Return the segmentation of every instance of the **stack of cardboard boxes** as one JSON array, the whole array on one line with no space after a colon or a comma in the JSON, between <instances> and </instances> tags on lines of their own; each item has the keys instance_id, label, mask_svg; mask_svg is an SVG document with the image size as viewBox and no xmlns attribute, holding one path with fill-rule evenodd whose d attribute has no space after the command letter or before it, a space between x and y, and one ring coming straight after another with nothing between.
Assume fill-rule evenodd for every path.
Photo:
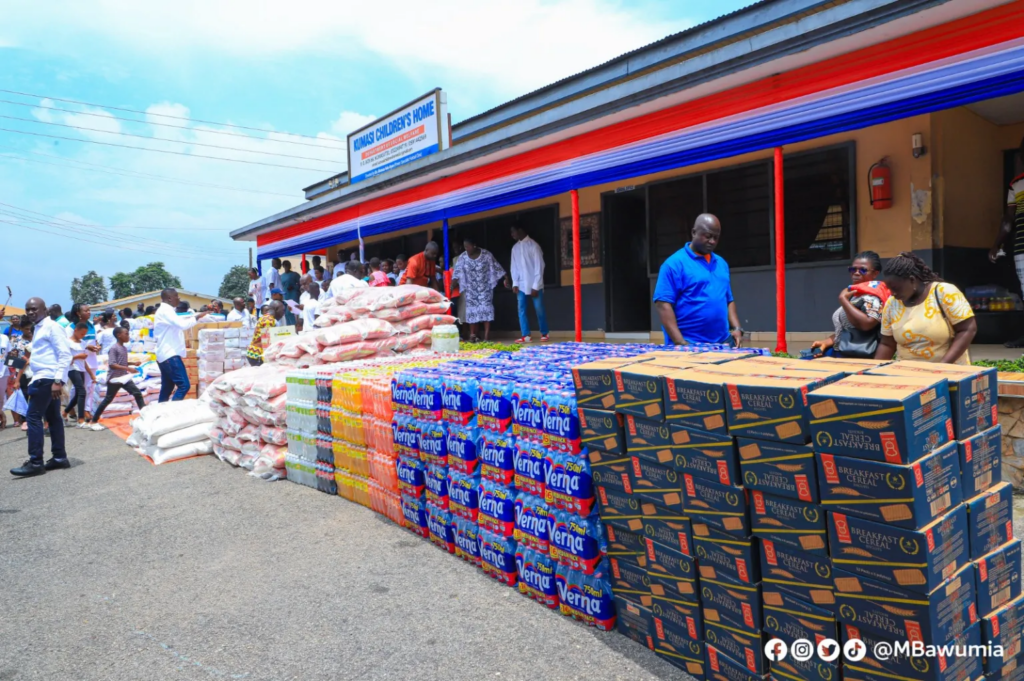
<instances>
[{"instance_id":1,"label":"stack of cardboard boxes","mask_svg":"<svg viewBox=\"0 0 1024 681\"><path fill-rule=\"evenodd\" d=\"M217 334L215 339L210 338L209 330L223 330L225 334L231 333L236 340L232 358L236 355L240 356L240 352L237 348L239 335L242 327L241 322L228 322L204 322L197 324L184 332L186 351L186 356L183 360L191 387L189 397L199 397L208 385L211 362L215 362L214 366L219 366L221 372L241 368L241 363L227 365L232 369L225 369L225 339ZM211 349L215 350L219 353L210 359ZM203 372L199 371L204 361ZM211 347L211 340L215 341L215 345Z\"/></svg>"},{"instance_id":2,"label":"stack of cardboard boxes","mask_svg":"<svg viewBox=\"0 0 1024 681\"><path fill-rule=\"evenodd\" d=\"M654 353L636 358L592 363L575 368L582 434L587 446L609 544L620 629L694 676L739 681L796 679L802 681L978 680L984 673L1006 675L1017 668L1024 614L1021 592L1021 543L1013 538L1011 487L999 480L1000 429L996 424L994 371L972 367L830 359L808 362L777 358ZM873 645L879 641L921 641L927 645L975 645L1000 637L1007 649L1002 659L873 659ZM763 645L775 637L785 642L863 639L869 653L861 662L786 659L769 663Z\"/></svg>"}]
</instances>

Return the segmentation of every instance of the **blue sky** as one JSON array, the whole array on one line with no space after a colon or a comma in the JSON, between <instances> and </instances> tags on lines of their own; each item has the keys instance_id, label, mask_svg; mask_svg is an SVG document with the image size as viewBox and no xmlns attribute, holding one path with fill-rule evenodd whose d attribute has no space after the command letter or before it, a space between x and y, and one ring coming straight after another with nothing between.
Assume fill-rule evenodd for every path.
<instances>
[{"instance_id":1,"label":"blue sky","mask_svg":"<svg viewBox=\"0 0 1024 681\"><path fill-rule=\"evenodd\" d=\"M248 261L248 244L234 243L227 235L231 230L302 202L301 188L345 169L344 138L348 132L436 86L446 89L450 114L455 122L632 49L746 5L750 0L692 0L673 2L594 0L438 1L427 3L393 0L384 6L353 2L204 0L153 3L124 0L51 0L45 6L15 0L0 0L0 91L0 101L1 123L0 138L0 226L4 256L0 284L12 286L16 306L35 294L67 306L71 279L93 269L105 277L162 259L188 290L215 294L227 269ZM177 153L153 153L91 142L148 147ZM197 155L221 156L251 163L204 159ZM252 161L313 169L296 169L254 165ZM224 123L261 129L229 128Z\"/></svg>"}]
</instances>

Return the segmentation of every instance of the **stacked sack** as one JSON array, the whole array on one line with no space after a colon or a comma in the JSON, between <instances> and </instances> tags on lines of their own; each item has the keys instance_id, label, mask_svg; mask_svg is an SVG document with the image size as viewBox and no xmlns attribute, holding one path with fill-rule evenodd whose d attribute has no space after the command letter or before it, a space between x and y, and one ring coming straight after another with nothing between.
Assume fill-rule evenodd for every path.
<instances>
[{"instance_id":1,"label":"stacked sack","mask_svg":"<svg viewBox=\"0 0 1024 681\"><path fill-rule=\"evenodd\" d=\"M210 408L218 417L210 435L213 445L212 451L223 461L245 468L262 479L275 480L285 477L285 456L287 452L286 421L286 367L263 366L246 368L224 374L214 379L204 397L209 398Z\"/></svg>"},{"instance_id":2,"label":"stacked sack","mask_svg":"<svg viewBox=\"0 0 1024 681\"><path fill-rule=\"evenodd\" d=\"M217 417L206 401L194 400L149 404L140 413L140 417L132 422L133 430L126 442L157 465L171 461L210 453L214 450L210 435Z\"/></svg>"},{"instance_id":3,"label":"stacked sack","mask_svg":"<svg viewBox=\"0 0 1024 681\"><path fill-rule=\"evenodd\" d=\"M158 403L161 384L161 379L158 364L154 361L146 361L136 368L132 380L143 394L145 405ZM134 397L122 389L116 395L113 400L104 411L104 416L109 417L121 416L140 413ZM98 405L106 396L107 385L107 357L101 357L93 387L94 395L94 404Z\"/></svg>"},{"instance_id":4,"label":"stacked sack","mask_svg":"<svg viewBox=\"0 0 1024 681\"><path fill-rule=\"evenodd\" d=\"M300 368L373 357L384 357L421 349L430 350L432 328L436 325L453 324L456 318L447 314L451 303L440 293L426 287L405 285L397 287L349 289L342 292L336 297L321 303L313 331L282 339L265 350L264 362Z\"/></svg>"}]
</instances>

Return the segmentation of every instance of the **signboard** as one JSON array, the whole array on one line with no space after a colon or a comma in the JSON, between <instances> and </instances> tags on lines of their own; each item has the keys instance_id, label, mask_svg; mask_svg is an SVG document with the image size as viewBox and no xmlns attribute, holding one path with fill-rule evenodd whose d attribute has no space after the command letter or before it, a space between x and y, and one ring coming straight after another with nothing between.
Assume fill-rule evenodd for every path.
<instances>
[{"instance_id":1,"label":"signboard","mask_svg":"<svg viewBox=\"0 0 1024 681\"><path fill-rule=\"evenodd\" d=\"M446 97L439 88L406 105L386 116L350 134L347 139L349 183L355 183L448 148Z\"/></svg>"}]
</instances>

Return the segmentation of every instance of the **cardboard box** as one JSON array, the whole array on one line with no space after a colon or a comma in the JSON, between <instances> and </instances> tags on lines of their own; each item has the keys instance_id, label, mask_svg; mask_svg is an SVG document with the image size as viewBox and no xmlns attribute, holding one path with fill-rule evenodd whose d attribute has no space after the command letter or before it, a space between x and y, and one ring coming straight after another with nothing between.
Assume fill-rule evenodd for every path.
<instances>
[{"instance_id":1,"label":"cardboard box","mask_svg":"<svg viewBox=\"0 0 1024 681\"><path fill-rule=\"evenodd\" d=\"M629 558L636 561L636 557L645 555L646 548L643 537L640 533L636 533L605 523L605 533L607 541L606 555Z\"/></svg>"},{"instance_id":2,"label":"cardboard box","mask_svg":"<svg viewBox=\"0 0 1024 681\"><path fill-rule=\"evenodd\" d=\"M762 631L763 615L763 604L760 584L744 585L723 574L717 579L700 579L702 613L705 622L718 623L755 633Z\"/></svg>"},{"instance_id":3,"label":"cardboard box","mask_svg":"<svg viewBox=\"0 0 1024 681\"><path fill-rule=\"evenodd\" d=\"M983 617L1021 596L1021 581L1022 557L1021 540L1014 539L975 561L977 580L978 603L979 615Z\"/></svg>"},{"instance_id":4,"label":"cardboard box","mask_svg":"<svg viewBox=\"0 0 1024 681\"><path fill-rule=\"evenodd\" d=\"M958 442L963 492L964 498L970 498L986 490L1002 481L1001 469L1002 426L996 426Z\"/></svg>"},{"instance_id":5,"label":"cardboard box","mask_svg":"<svg viewBox=\"0 0 1024 681\"><path fill-rule=\"evenodd\" d=\"M968 524L970 540L970 552L972 559L977 559L1008 542L1013 536L1013 490L1009 483L1003 482L966 501L968 512Z\"/></svg>"},{"instance_id":6,"label":"cardboard box","mask_svg":"<svg viewBox=\"0 0 1024 681\"><path fill-rule=\"evenodd\" d=\"M687 556L693 556L693 547L692 529L689 519L678 510L668 509L649 503L641 503L641 511L643 515L643 536Z\"/></svg>"},{"instance_id":7,"label":"cardboard box","mask_svg":"<svg viewBox=\"0 0 1024 681\"><path fill-rule=\"evenodd\" d=\"M617 596L625 596L629 600L649 608L652 602L646 570L642 568L631 560L612 556L608 558L611 575L611 585L613 593Z\"/></svg>"},{"instance_id":8,"label":"cardboard box","mask_svg":"<svg viewBox=\"0 0 1024 681\"><path fill-rule=\"evenodd\" d=\"M738 661L745 666L747 670L759 676L763 676L768 673L768 661L764 653L764 642L762 633L751 633L714 623L705 622L705 640L710 644L714 645L719 652L723 653L733 660Z\"/></svg>"},{"instance_id":9,"label":"cardboard box","mask_svg":"<svg viewBox=\"0 0 1024 681\"><path fill-rule=\"evenodd\" d=\"M573 367L572 372L578 407L584 407L610 410L614 409L614 370L636 362L631 358L616 358L595 361Z\"/></svg>"},{"instance_id":10,"label":"cardboard box","mask_svg":"<svg viewBox=\"0 0 1024 681\"><path fill-rule=\"evenodd\" d=\"M686 641L703 642L705 630L700 605L695 602L687 603L669 600L655 595L651 608L652 616L652 636L656 643L661 642L669 642L677 646L686 646Z\"/></svg>"},{"instance_id":11,"label":"cardboard box","mask_svg":"<svg viewBox=\"0 0 1024 681\"><path fill-rule=\"evenodd\" d=\"M640 501L628 492L616 487L604 485L597 485L595 490L597 498L600 517L603 522L628 531L638 532L643 530L643 522L640 510Z\"/></svg>"},{"instance_id":12,"label":"cardboard box","mask_svg":"<svg viewBox=\"0 0 1024 681\"><path fill-rule=\"evenodd\" d=\"M787 653L785 658L770 663L770 669L769 680L774 681L836 681L841 677L837 661L832 663L824 662L815 654L808 660L802 662L795 659L792 655ZM785 635L773 634L772 637L777 637L785 643L790 649L797 639L792 638ZM813 636L807 640L814 643L817 639Z\"/></svg>"},{"instance_id":13,"label":"cardboard box","mask_svg":"<svg viewBox=\"0 0 1024 681\"><path fill-rule=\"evenodd\" d=\"M833 607L835 601L833 593L831 560L825 556L803 552L783 544L776 544L770 540L760 540L760 553L761 577L763 585L769 585L815 605L826 607Z\"/></svg>"},{"instance_id":14,"label":"cardboard box","mask_svg":"<svg viewBox=\"0 0 1024 681\"><path fill-rule=\"evenodd\" d=\"M651 612L648 608L616 594L614 598L616 609L616 627L620 633L653 650L654 645L650 632L652 627L651 620Z\"/></svg>"},{"instance_id":15,"label":"cardboard box","mask_svg":"<svg viewBox=\"0 0 1024 681\"><path fill-rule=\"evenodd\" d=\"M770 495L758 490L752 490L750 494L751 504L750 514L752 534L761 539L768 539L810 553L828 556L827 534L825 512L818 505L789 498Z\"/></svg>"},{"instance_id":16,"label":"cardboard box","mask_svg":"<svg viewBox=\"0 0 1024 681\"><path fill-rule=\"evenodd\" d=\"M808 393L825 385L832 378L824 373L791 371L787 376L758 377L738 375L726 382L726 417L731 435L801 444L808 442L810 438L809 413L806 409Z\"/></svg>"},{"instance_id":17,"label":"cardboard box","mask_svg":"<svg viewBox=\"0 0 1024 681\"><path fill-rule=\"evenodd\" d=\"M694 549L698 562L698 572L702 578L716 579L723 573L744 584L753 584L761 581L761 573L758 556L757 541L754 537L742 539L712 531L708 537L694 537Z\"/></svg>"},{"instance_id":18,"label":"cardboard box","mask_svg":"<svg viewBox=\"0 0 1024 681\"><path fill-rule=\"evenodd\" d=\"M909 529L919 529L962 502L957 446L954 441L907 466L825 454L817 454L819 489L822 504L827 510L852 515Z\"/></svg>"},{"instance_id":19,"label":"cardboard box","mask_svg":"<svg viewBox=\"0 0 1024 681\"><path fill-rule=\"evenodd\" d=\"M581 445L591 450L597 449L616 454L625 454L625 442L622 415L615 412L596 409L578 408L580 427Z\"/></svg>"},{"instance_id":20,"label":"cardboard box","mask_svg":"<svg viewBox=\"0 0 1024 681\"><path fill-rule=\"evenodd\" d=\"M641 362L614 369L614 409L618 412L659 420L664 419L663 396L664 383L663 377L679 370L678 367L665 367L646 362Z\"/></svg>"},{"instance_id":21,"label":"cardboard box","mask_svg":"<svg viewBox=\"0 0 1024 681\"><path fill-rule=\"evenodd\" d=\"M879 636L851 624L843 624L841 644L853 639L860 639L866 647L866 656L858 662L844 661L843 679L853 681L892 681L896 679L912 679L916 681L955 681L968 680L981 681L983 672L982 656L975 654L961 656L912 657L900 654L893 654L880 661L874 655L875 646L883 642L889 643L892 651L893 639ZM950 641L945 645L966 647L983 645L980 623L968 627L962 634Z\"/></svg>"},{"instance_id":22,"label":"cardboard box","mask_svg":"<svg viewBox=\"0 0 1024 681\"><path fill-rule=\"evenodd\" d=\"M819 499L815 458L813 449L807 445L798 445L740 437L736 441L742 475L743 486L748 489L757 489L773 495L794 498L802 501L817 503Z\"/></svg>"},{"instance_id":23,"label":"cardboard box","mask_svg":"<svg viewBox=\"0 0 1024 681\"><path fill-rule=\"evenodd\" d=\"M668 641L662 642L655 640L655 654L669 663L687 673L697 681L705 681L706 655L703 642L689 641L685 646L672 643Z\"/></svg>"},{"instance_id":24,"label":"cardboard box","mask_svg":"<svg viewBox=\"0 0 1024 681\"><path fill-rule=\"evenodd\" d=\"M733 439L727 436L628 415L626 419L626 442L628 452L683 473L690 473L728 485L738 486L740 482L738 462Z\"/></svg>"},{"instance_id":25,"label":"cardboard box","mask_svg":"<svg viewBox=\"0 0 1024 681\"><path fill-rule=\"evenodd\" d=\"M845 378L833 384L817 389L808 395L811 428L815 450L845 456L899 464L910 464L953 439L954 434L949 404L948 382L941 378L937 380L906 377L859 375Z\"/></svg>"},{"instance_id":26,"label":"cardboard box","mask_svg":"<svg viewBox=\"0 0 1024 681\"><path fill-rule=\"evenodd\" d=\"M697 564L693 557L685 555L680 552L654 542L648 538L644 540L646 546L647 574L652 577L675 578L686 580L695 580L697 575Z\"/></svg>"},{"instance_id":27,"label":"cardboard box","mask_svg":"<svg viewBox=\"0 0 1024 681\"><path fill-rule=\"evenodd\" d=\"M616 488L624 492L632 487L628 476L631 466L631 459L627 455L611 453L593 449L588 452L588 459L590 463L592 480L595 485L602 485Z\"/></svg>"},{"instance_id":28,"label":"cardboard box","mask_svg":"<svg viewBox=\"0 0 1024 681\"><path fill-rule=\"evenodd\" d=\"M728 429L725 418L725 398L723 377L719 374L709 374L695 368L671 373L663 377L664 385L664 406L665 420L671 423L682 425L695 430L701 430L728 436Z\"/></svg>"},{"instance_id":29,"label":"cardboard box","mask_svg":"<svg viewBox=\"0 0 1024 681\"><path fill-rule=\"evenodd\" d=\"M1005 668L1012 665L1021 654L1022 629L1024 631L1024 596L1015 599L986 616L982 616L982 640L994 646L1000 646L1004 649L1002 657L990 656L985 658L984 669L986 674L998 679L1001 671Z\"/></svg>"},{"instance_id":30,"label":"cardboard box","mask_svg":"<svg viewBox=\"0 0 1024 681\"><path fill-rule=\"evenodd\" d=\"M830 638L838 640L838 626L834 614L830 609L814 605L809 602L781 589L778 585L762 583L762 592L764 615L764 630L772 634L791 640L804 639L815 642L822 638Z\"/></svg>"},{"instance_id":31,"label":"cardboard box","mask_svg":"<svg viewBox=\"0 0 1024 681\"><path fill-rule=\"evenodd\" d=\"M650 593L655 599L664 603L668 603L691 606L698 609L700 602L698 584L695 573L688 578L661 574L654 574L648 573Z\"/></svg>"},{"instance_id":32,"label":"cardboard box","mask_svg":"<svg viewBox=\"0 0 1024 681\"><path fill-rule=\"evenodd\" d=\"M830 552L834 566L865 577L920 593L929 593L971 561L967 524L967 508L961 503L919 530L909 530L836 512L829 513L828 521Z\"/></svg>"},{"instance_id":33,"label":"cardboard box","mask_svg":"<svg viewBox=\"0 0 1024 681\"><path fill-rule=\"evenodd\" d=\"M837 617L841 621L893 640L920 641L927 645L939 645L954 638L978 621L974 565L969 563L931 593L920 594L862 577L837 569L833 569Z\"/></svg>"},{"instance_id":34,"label":"cardboard box","mask_svg":"<svg viewBox=\"0 0 1024 681\"><path fill-rule=\"evenodd\" d=\"M750 525L746 493L743 488L724 485L699 477L688 474L682 474L684 495L683 506L686 516L690 518L694 536L709 536L712 529L741 538L750 536Z\"/></svg>"},{"instance_id":35,"label":"cardboard box","mask_svg":"<svg viewBox=\"0 0 1024 681\"><path fill-rule=\"evenodd\" d=\"M647 459L635 455L631 457L630 481L632 488L630 492L642 502L647 501L668 508L682 509L682 495L680 487L680 474L671 468L654 463Z\"/></svg>"},{"instance_id":36,"label":"cardboard box","mask_svg":"<svg viewBox=\"0 0 1024 681\"><path fill-rule=\"evenodd\" d=\"M707 660L707 674L716 680L721 679L725 681L767 681L767 674L756 674L748 669L744 663L733 659L708 641L705 645Z\"/></svg>"},{"instance_id":37,"label":"cardboard box","mask_svg":"<svg viewBox=\"0 0 1024 681\"><path fill-rule=\"evenodd\" d=\"M997 372L995 368L913 361L900 361L869 371L872 375L942 377L947 378L955 436L960 441L990 428L998 422L997 397Z\"/></svg>"},{"instance_id":38,"label":"cardboard box","mask_svg":"<svg viewBox=\"0 0 1024 681\"><path fill-rule=\"evenodd\" d=\"M706 351L689 353L688 357L692 363L707 365L720 365L729 363L746 358L762 356L761 354L750 352L726 352Z\"/></svg>"}]
</instances>

